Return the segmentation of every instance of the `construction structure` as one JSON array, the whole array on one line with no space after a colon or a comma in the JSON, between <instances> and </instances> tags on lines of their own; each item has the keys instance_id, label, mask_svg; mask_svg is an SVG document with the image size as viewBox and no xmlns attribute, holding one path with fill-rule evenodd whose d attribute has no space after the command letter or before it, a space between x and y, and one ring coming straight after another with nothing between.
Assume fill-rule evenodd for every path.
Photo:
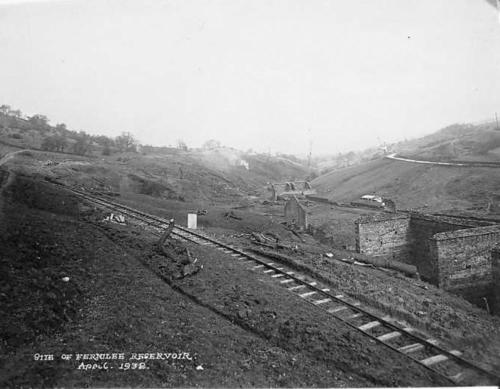
<instances>
[{"instance_id":1,"label":"construction structure","mask_svg":"<svg viewBox=\"0 0 500 389\"><path fill-rule=\"evenodd\" d=\"M386 213L378 215L360 218L355 222L356 234L356 252L406 263L416 266L422 279L448 291L462 296L472 302L482 305L485 298L491 299L493 287L492 251L500 241L500 225L490 222L469 218L461 218L413 213Z\"/></svg>"},{"instance_id":2,"label":"construction structure","mask_svg":"<svg viewBox=\"0 0 500 389\"><path fill-rule=\"evenodd\" d=\"M308 181L294 181L292 182L276 183L272 183L270 187L271 195L271 200L275 201L278 200L285 200L289 199L293 196L303 198L307 195L312 195L316 194L316 190L313 189L311 185Z\"/></svg>"},{"instance_id":3,"label":"construction structure","mask_svg":"<svg viewBox=\"0 0 500 389\"><path fill-rule=\"evenodd\" d=\"M284 209L284 214L286 222L295 228L301 230L306 230L308 227L308 222L306 209L302 206L296 196L292 195L290 199L286 201Z\"/></svg>"}]
</instances>

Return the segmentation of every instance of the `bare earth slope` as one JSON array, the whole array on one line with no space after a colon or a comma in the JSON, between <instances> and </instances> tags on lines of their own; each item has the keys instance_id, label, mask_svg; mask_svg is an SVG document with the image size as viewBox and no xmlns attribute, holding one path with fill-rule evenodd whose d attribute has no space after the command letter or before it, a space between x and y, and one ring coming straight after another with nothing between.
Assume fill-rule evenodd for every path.
<instances>
[{"instance_id":1,"label":"bare earth slope","mask_svg":"<svg viewBox=\"0 0 500 389\"><path fill-rule=\"evenodd\" d=\"M380 159L355 166L342 169L321 176L314 180L313 184L321 194L335 201L352 201L365 194L370 194L374 193L394 200L399 208L414 208L425 207L432 210L480 208L486 208L490 200L498 201L500 193L500 169L481 167L458 167L416 164L388 159Z\"/></svg>"}]
</instances>

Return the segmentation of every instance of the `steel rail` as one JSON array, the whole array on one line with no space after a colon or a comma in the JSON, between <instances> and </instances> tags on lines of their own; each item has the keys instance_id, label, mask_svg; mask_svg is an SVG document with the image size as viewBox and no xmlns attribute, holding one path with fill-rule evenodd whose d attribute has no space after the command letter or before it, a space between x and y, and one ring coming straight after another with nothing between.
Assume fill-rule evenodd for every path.
<instances>
[{"instance_id":1,"label":"steel rail","mask_svg":"<svg viewBox=\"0 0 500 389\"><path fill-rule=\"evenodd\" d=\"M282 270L273 264L261 259L254 255L243 251L235 247L207 236L177 225L176 224L173 233L177 236L194 243L199 243L199 241L185 236L187 234L211 243L217 246L247 258L262 265L268 269L281 274L287 278L291 279L297 284L302 285L315 292L328 298L333 302L347 307L351 310L380 323L384 327L396 331L431 350L446 356L449 360L453 360L457 365L465 367L482 374L493 380L497 386L500 382L500 376L477 365L472 362L461 357L382 318L354 304L344 300L304 280L305 277L301 278ZM115 202L74 189L63 186L66 189L78 195L91 201L109 208L117 210L125 210L128 215L136 218L149 225L153 225L152 220L161 224L154 224L155 228L162 228L159 226L169 224L168 220ZM363 334L378 343L382 344L401 355L405 357L454 384L458 383L452 378L442 373L434 368L423 363L418 359L408 354L401 351L396 347L382 340L348 321L348 319L334 314L333 316L357 331ZM314 303L314 301L303 298L302 299L325 311L321 306ZM183 235L175 231L176 229L183 232Z\"/></svg>"}]
</instances>

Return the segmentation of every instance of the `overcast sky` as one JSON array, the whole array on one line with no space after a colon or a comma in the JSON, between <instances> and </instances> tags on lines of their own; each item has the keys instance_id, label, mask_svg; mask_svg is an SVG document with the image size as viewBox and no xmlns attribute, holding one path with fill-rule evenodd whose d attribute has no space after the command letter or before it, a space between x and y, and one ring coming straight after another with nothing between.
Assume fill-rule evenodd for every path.
<instances>
[{"instance_id":1,"label":"overcast sky","mask_svg":"<svg viewBox=\"0 0 500 389\"><path fill-rule=\"evenodd\" d=\"M41 113L47 115L53 124L64 122L72 129L115 136L122 131L132 131L142 143L160 145L175 144L179 138L195 148L211 137L236 148L306 154L312 137L314 154L351 150L422 135L452 123L477 121L494 117L495 110L500 113L500 22L493 6L481 0L229 0L223 1L201 0L151 1L105 0L28 1L0 0L0 104L8 104L28 114Z\"/></svg>"}]
</instances>

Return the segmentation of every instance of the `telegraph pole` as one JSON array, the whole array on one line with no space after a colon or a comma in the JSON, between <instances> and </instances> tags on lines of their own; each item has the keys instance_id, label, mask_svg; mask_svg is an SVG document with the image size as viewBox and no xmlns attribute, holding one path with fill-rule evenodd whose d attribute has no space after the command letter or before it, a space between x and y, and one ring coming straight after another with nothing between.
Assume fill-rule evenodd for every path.
<instances>
[{"instance_id":1,"label":"telegraph pole","mask_svg":"<svg viewBox=\"0 0 500 389\"><path fill-rule=\"evenodd\" d=\"M311 169L312 151L312 142L311 131L310 129L308 130L309 134L309 145L308 162L308 168L310 173L311 173Z\"/></svg>"}]
</instances>

